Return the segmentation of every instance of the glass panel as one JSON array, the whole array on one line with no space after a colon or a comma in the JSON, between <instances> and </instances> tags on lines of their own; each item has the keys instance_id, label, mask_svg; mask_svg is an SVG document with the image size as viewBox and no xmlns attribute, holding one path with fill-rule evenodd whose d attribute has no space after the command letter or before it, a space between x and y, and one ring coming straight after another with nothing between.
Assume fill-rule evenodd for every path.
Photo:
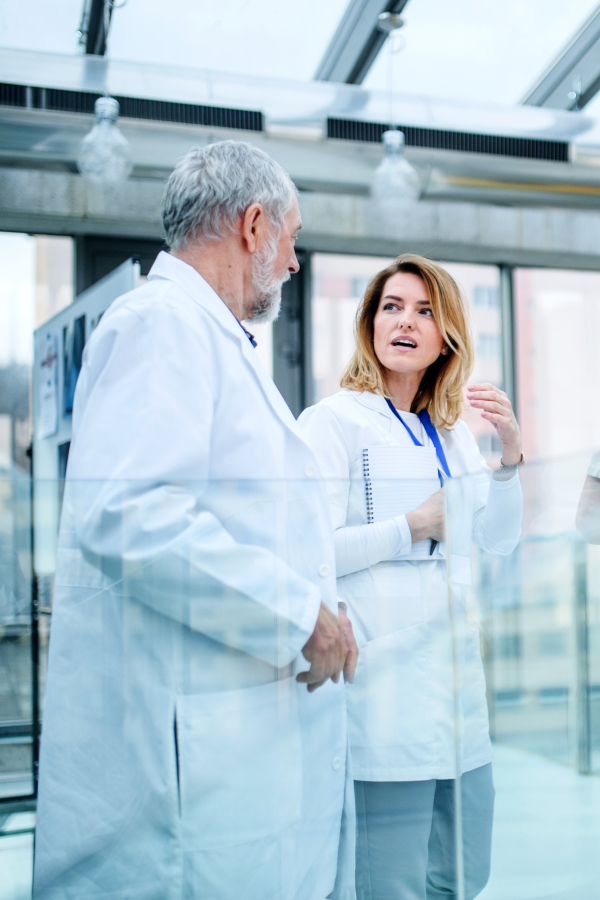
<instances>
[{"instance_id":1,"label":"glass panel","mask_svg":"<svg viewBox=\"0 0 600 900\"><path fill-rule=\"evenodd\" d=\"M308 581L325 590L335 570L327 555L332 535L318 530L326 493L337 516L344 500L346 529L365 524L370 504L378 520L401 513L408 494L418 503L419 479L366 478L362 468L349 480L199 482L157 486L137 483L67 483L55 602L54 656L50 667L51 705L46 707L42 763L62 810L79 803L80 838L92 824L97 796L128 820L127 838L141 828L136 854L152 847L152 827L206 808L212 784L235 787L235 829L247 811L239 796L247 796L252 829L271 810L277 828L293 830L289 861L257 896L284 896L282 883L300 860L309 833L326 844L324 813L314 800L343 788L336 780L345 756L333 733L321 734L310 746L330 760L305 816L288 823L294 804L294 748L286 724L297 707L303 728L310 728L310 702L327 703L327 688L310 695L302 688L292 709L293 673L307 666L294 642L291 611L299 598L288 565L299 570L323 559ZM586 517L576 516L590 458L586 456L530 464L520 470L525 509L501 507L512 488L494 481L495 515L479 517L487 476L465 476L447 481L447 539L430 554L429 542L374 565L338 545L333 595L347 601L362 653L354 685L346 687L358 798L393 813L407 800L402 785L408 783L418 810L417 786L429 782L405 775L435 745L436 802L460 818L446 817L440 846L445 860L431 877L449 890L486 900L593 899L600 873L595 847L600 831L600 787L585 773L600 773L599 683L600 545L584 543L600 537L600 492L588 496ZM28 572L28 482L3 480L1 594L29 597ZM31 858L30 821L0 819L0 884L9 885L24 879ZM220 887L244 867L222 796L216 796L209 841L227 840L226 866L205 846L196 849L204 862L194 874L202 885L209 857ZM12 643L4 617L3 678L30 717L29 676L11 647L29 655L28 636ZM369 739L380 726L377 752L392 744L397 788L365 776ZM265 704L261 694L249 720L241 699L276 685L276 724L264 764ZM138 777L146 779L158 754L165 764L166 794L134 796ZM488 745L488 714L496 792L490 881L485 887L491 815ZM186 540L171 542L173 523L192 508L195 520ZM44 525L44 498L59 496L56 482L36 483L41 529ZM425 635L428 678L414 679L410 670ZM266 616L247 616L249 595L258 584ZM46 841L53 799L43 788L39 810ZM267 878L268 853L258 837L253 858ZM377 593L362 586L363 571L379 569ZM377 703L361 710L372 676L376 677ZM423 605L418 567L428 568L428 604ZM61 851L68 848L69 828L56 828ZM194 793L199 752L205 780ZM123 773L132 759L139 768L134 778ZM244 541L250 531L261 536L259 544ZM331 888L322 881L310 899ZM139 739L154 727L158 740ZM94 776L94 790L86 793L86 778ZM0 759L5 761L8 742L2 739Z\"/></svg>"},{"instance_id":2,"label":"glass panel","mask_svg":"<svg viewBox=\"0 0 600 900\"><path fill-rule=\"evenodd\" d=\"M345 790L346 742L343 686L329 684L314 695L294 678L310 668L303 652L323 599L337 611L335 563L325 487L315 476L304 481L220 481L170 484L66 480L57 563L37 575L54 581L51 654L43 724L36 853L38 892L51 876L54 890L63 885L84 899L90 883L130 890L170 883L171 840L164 835L174 828L189 851L192 871L185 870L197 896L295 897L301 881L307 885L306 898L325 897L333 887ZM58 482L35 480L36 538L54 528ZM349 844L345 852L345 878L354 881L354 859ZM138 866L118 866L131 853L146 860L142 876ZM127 832L115 856L114 830ZM90 840L96 848L91 860L84 848ZM66 828L65 816L78 827ZM107 816L99 832L98 816Z\"/></svg>"},{"instance_id":3,"label":"glass panel","mask_svg":"<svg viewBox=\"0 0 600 900\"><path fill-rule=\"evenodd\" d=\"M550 459L587 450L600 444L600 416L596 413L595 388L600 378L600 355L597 351L597 336L600 332L600 273L562 270L518 269L515 274L516 362L519 417L523 435L524 451L527 459Z\"/></svg>"},{"instance_id":4,"label":"glass panel","mask_svg":"<svg viewBox=\"0 0 600 900\"><path fill-rule=\"evenodd\" d=\"M577 513L590 457L573 457L527 465L519 470L524 499L521 534L508 539L508 520L520 518L510 510L508 483L491 486L487 506L471 524L469 511L485 502L480 475L451 479L446 486L447 518L447 577L453 634L456 686L461 699L458 736L463 749L473 744L464 695L475 682L476 659L482 651L490 729L494 750L493 770L496 790L491 877L481 896L485 900L526 900L531 897L592 898L596 892L600 866L593 848L600 832L600 784L588 776L600 770L600 729L598 725L598 547L589 545L576 529ZM462 777L463 806L461 819L466 882L472 856L468 841L470 827L469 766ZM600 522L600 491L588 505L589 521ZM466 553L470 558L471 580L461 578Z\"/></svg>"},{"instance_id":5,"label":"glass panel","mask_svg":"<svg viewBox=\"0 0 600 900\"><path fill-rule=\"evenodd\" d=\"M167 17L163 4L157 0L145 0L142 14L140 6L132 2L114 13L109 43L109 54L116 59L189 66L197 68L282 78L311 79L347 5L347 0L330 0L325 4L312 0L304 0L301 8L288 0L264 0L250 4L237 0L227 0L218 5L194 2L190 0L174 0Z\"/></svg>"},{"instance_id":6,"label":"glass panel","mask_svg":"<svg viewBox=\"0 0 600 900\"><path fill-rule=\"evenodd\" d=\"M18 7L13 4L4 4L1 11L0 39L3 47L42 51L54 53L76 53L78 48L78 38L77 31L80 24L83 5L82 0L64 0L54 9L42 0L23 0Z\"/></svg>"},{"instance_id":7,"label":"glass panel","mask_svg":"<svg viewBox=\"0 0 600 900\"><path fill-rule=\"evenodd\" d=\"M407 23L402 32L405 47L394 57L395 90L404 94L428 95L434 97L490 103L517 104L597 5L593 0L576 0L567 7L558 0L512 0L501 4L464 0L450 4L442 0L420 0L408 5L402 16ZM388 47L384 47L365 81L366 88L389 90L389 68Z\"/></svg>"}]
</instances>

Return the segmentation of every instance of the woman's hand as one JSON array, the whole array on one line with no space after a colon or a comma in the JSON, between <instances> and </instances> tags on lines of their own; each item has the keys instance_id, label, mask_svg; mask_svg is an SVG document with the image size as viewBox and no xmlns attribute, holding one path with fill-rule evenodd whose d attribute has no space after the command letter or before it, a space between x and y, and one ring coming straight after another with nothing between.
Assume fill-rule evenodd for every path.
<instances>
[{"instance_id":1,"label":"woman's hand","mask_svg":"<svg viewBox=\"0 0 600 900\"><path fill-rule=\"evenodd\" d=\"M489 383L469 385L468 390L468 397L471 407L481 410L482 418L486 419L493 424L502 443L502 461L505 466L518 464L521 460L522 454L522 447L520 430L509 399L505 393Z\"/></svg>"},{"instance_id":2,"label":"woman's hand","mask_svg":"<svg viewBox=\"0 0 600 900\"><path fill-rule=\"evenodd\" d=\"M439 542L445 539L445 511L444 490L440 489L426 500L421 506L405 515L410 529L413 543L430 538Z\"/></svg>"}]
</instances>

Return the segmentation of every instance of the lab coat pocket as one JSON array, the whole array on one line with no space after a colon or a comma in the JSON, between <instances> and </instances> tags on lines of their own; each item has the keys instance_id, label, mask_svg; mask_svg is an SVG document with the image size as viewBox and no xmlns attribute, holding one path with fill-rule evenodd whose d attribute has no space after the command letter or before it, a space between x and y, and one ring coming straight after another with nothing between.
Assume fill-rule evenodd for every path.
<instances>
[{"instance_id":1,"label":"lab coat pocket","mask_svg":"<svg viewBox=\"0 0 600 900\"><path fill-rule=\"evenodd\" d=\"M358 573L362 579L362 583L357 579L356 589L351 600L352 610L356 609L364 630L371 640L380 639L421 623L425 617L420 574L420 562L394 562L384 561L365 573Z\"/></svg>"},{"instance_id":2,"label":"lab coat pocket","mask_svg":"<svg viewBox=\"0 0 600 900\"><path fill-rule=\"evenodd\" d=\"M433 722L430 655L428 650L427 627L424 623L370 642L361 648L354 684L347 688L349 731L351 740L353 773L355 778L369 780L369 771L376 780L405 780L400 773L425 764L430 761L433 736Z\"/></svg>"},{"instance_id":3,"label":"lab coat pocket","mask_svg":"<svg viewBox=\"0 0 600 900\"><path fill-rule=\"evenodd\" d=\"M232 846L276 834L300 818L302 778L301 761L301 744L297 703L297 686L292 678L251 688L214 693L179 696L176 703L177 746L183 847L186 851Z\"/></svg>"}]
</instances>

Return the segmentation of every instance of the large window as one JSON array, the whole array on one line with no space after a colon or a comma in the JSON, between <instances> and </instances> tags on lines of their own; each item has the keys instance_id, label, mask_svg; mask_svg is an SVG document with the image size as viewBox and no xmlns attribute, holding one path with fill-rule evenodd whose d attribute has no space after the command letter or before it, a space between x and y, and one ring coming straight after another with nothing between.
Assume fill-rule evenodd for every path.
<instances>
[{"instance_id":1,"label":"large window","mask_svg":"<svg viewBox=\"0 0 600 900\"><path fill-rule=\"evenodd\" d=\"M30 378L33 348L33 330L73 301L73 240L67 237L33 236L16 233L0 233L0 466L6 467L11 461L22 468L27 468L26 452L31 436L30 409Z\"/></svg>"},{"instance_id":2,"label":"large window","mask_svg":"<svg viewBox=\"0 0 600 900\"><path fill-rule=\"evenodd\" d=\"M340 377L353 352L354 344L354 321L358 304L364 294L368 282L378 271L390 264L391 259L387 258L328 254L314 254L312 260L313 289L312 294L312 369L314 388L314 403L340 390Z\"/></svg>"},{"instance_id":3,"label":"large window","mask_svg":"<svg viewBox=\"0 0 600 900\"><path fill-rule=\"evenodd\" d=\"M598 412L597 392L600 381L600 354L597 349L600 332L600 273L562 270L518 269L515 274L516 359L519 416L523 435L524 451L528 459L549 459L586 451L600 446L600 416Z\"/></svg>"},{"instance_id":4,"label":"large window","mask_svg":"<svg viewBox=\"0 0 600 900\"><path fill-rule=\"evenodd\" d=\"M73 300L73 241L69 238L0 233L0 773L0 797L29 795L32 790L32 708L31 624L30 496L29 485L25 472L28 468L27 449L31 440L30 385L34 330ZM47 618L42 616L40 622L40 660L43 671L47 645Z\"/></svg>"}]
</instances>

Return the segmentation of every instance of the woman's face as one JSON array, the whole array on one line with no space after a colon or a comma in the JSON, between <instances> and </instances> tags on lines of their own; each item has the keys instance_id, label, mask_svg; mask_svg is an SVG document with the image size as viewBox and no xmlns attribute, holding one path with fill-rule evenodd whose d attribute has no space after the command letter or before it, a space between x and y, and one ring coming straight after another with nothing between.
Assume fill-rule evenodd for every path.
<instances>
[{"instance_id":1,"label":"woman's face","mask_svg":"<svg viewBox=\"0 0 600 900\"><path fill-rule=\"evenodd\" d=\"M425 284L420 277L412 273L399 272L389 277L385 284L373 324L375 353L380 362L386 369L399 374L421 374L443 353L449 352L433 316Z\"/></svg>"}]
</instances>

